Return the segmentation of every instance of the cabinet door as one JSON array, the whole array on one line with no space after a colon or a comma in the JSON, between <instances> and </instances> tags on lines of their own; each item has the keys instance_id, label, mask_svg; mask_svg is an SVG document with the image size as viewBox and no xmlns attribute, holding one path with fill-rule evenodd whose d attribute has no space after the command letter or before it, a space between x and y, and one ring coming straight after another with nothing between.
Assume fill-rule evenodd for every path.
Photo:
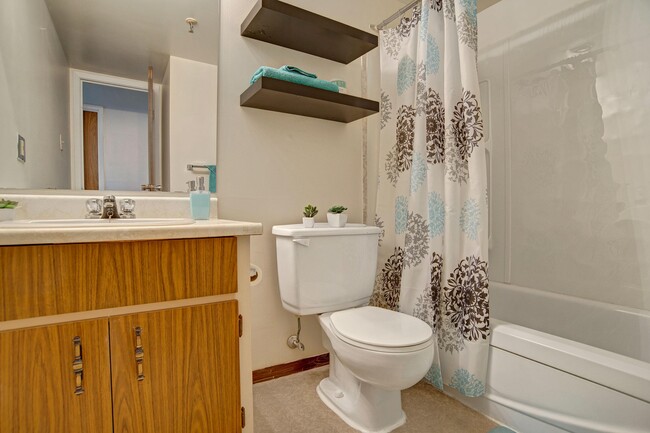
<instances>
[{"instance_id":1,"label":"cabinet door","mask_svg":"<svg viewBox=\"0 0 650 433\"><path fill-rule=\"evenodd\" d=\"M68 433L87 432L110 433L112 429L110 367L107 319L102 319L4 332L0 333L0 431L10 433L64 432Z\"/></svg>"},{"instance_id":2,"label":"cabinet door","mask_svg":"<svg viewBox=\"0 0 650 433\"><path fill-rule=\"evenodd\" d=\"M160 433L228 433L241 431L238 312L237 300L212 304L116 317L110 319L110 330L114 423L114 432L119 433L153 432Z\"/></svg>"}]
</instances>

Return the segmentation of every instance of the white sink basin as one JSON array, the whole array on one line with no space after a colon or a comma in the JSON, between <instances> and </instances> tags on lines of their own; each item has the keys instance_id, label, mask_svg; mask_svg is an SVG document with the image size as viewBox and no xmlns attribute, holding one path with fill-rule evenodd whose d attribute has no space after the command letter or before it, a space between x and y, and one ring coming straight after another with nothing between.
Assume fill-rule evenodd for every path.
<instances>
[{"instance_id":1,"label":"white sink basin","mask_svg":"<svg viewBox=\"0 0 650 433\"><path fill-rule=\"evenodd\" d=\"M0 222L0 228L14 229L37 228L77 228L82 227L86 228L97 227L105 228L110 227L154 226L168 226L189 225L195 222L193 219L185 218L136 218L134 219L55 219L33 220L22 220L4 221Z\"/></svg>"}]
</instances>

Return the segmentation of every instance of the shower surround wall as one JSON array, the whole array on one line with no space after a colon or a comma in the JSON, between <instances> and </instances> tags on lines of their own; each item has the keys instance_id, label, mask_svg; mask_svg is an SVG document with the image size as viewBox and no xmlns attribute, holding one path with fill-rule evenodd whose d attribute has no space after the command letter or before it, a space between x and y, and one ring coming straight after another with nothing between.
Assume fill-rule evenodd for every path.
<instances>
[{"instance_id":1,"label":"shower surround wall","mask_svg":"<svg viewBox=\"0 0 650 433\"><path fill-rule=\"evenodd\" d=\"M557 0L527 3L524 9L517 0L504 0L479 14L479 72L486 123L491 163L491 242L490 247L491 311L494 323L486 397L464 402L520 431L601 433L650 431L650 347L647 340L650 333L650 188L647 177L650 155L646 140L650 130L650 27L650 3L644 0Z\"/></svg>"},{"instance_id":2,"label":"shower surround wall","mask_svg":"<svg viewBox=\"0 0 650 433\"><path fill-rule=\"evenodd\" d=\"M490 91L490 104L492 159L492 220L491 279L627 307L650 310L650 181L650 149L647 145L650 126L650 52L647 48L650 41L650 4L643 0L624 0L551 1L540 4L519 8L514 0L505 0L479 14L479 75ZM513 27L500 25L506 19Z\"/></svg>"}]
</instances>

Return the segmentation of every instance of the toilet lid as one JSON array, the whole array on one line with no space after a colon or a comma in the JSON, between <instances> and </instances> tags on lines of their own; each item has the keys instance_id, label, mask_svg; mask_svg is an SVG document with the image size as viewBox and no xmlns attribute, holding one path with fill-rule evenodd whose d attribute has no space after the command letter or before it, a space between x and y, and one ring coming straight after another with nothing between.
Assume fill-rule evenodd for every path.
<instances>
[{"instance_id":1,"label":"toilet lid","mask_svg":"<svg viewBox=\"0 0 650 433\"><path fill-rule=\"evenodd\" d=\"M429 325L417 318L398 312L370 306L366 306L332 313L330 319L333 326L337 333L350 340L373 346L384 347L404 347L417 345L428 341L432 336L432 331Z\"/></svg>"}]
</instances>

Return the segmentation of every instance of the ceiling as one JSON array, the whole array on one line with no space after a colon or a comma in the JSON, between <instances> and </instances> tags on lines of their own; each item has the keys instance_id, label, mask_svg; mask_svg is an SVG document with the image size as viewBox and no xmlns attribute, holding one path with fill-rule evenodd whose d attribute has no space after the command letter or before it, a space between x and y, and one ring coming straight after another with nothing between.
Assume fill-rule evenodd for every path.
<instances>
[{"instance_id":1,"label":"ceiling","mask_svg":"<svg viewBox=\"0 0 650 433\"><path fill-rule=\"evenodd\" d=\"M140 80L147 80L147 66L153 65L155 82L161 82L168 63L169 55L216 65L218 61L220 9L220 0L45 0L69 63L72 68L113 75ZM199 20L194 33L189 33L189 28L185 21L189 16ZM482 10L494 4L500 0L478 0L478 11ZM406 5L413 0L398 0Z\"/></svg>"},{"instance_id":2,"label":"ceiling","mask_svg":"<svg viewBox=\"0 0 650 433\"><path fill-rule=\"evenodd\" d=\"M70 66L74 68L141 80L147 80L147 66L152 65L154 69L154 81L161 82L170 55L216 65L218 60L219 19L220 0L45 0ZM197 19L198 23L193 34L189 33L189 27L184 20L189 17Z\"/></svg>"}]
</instances>

